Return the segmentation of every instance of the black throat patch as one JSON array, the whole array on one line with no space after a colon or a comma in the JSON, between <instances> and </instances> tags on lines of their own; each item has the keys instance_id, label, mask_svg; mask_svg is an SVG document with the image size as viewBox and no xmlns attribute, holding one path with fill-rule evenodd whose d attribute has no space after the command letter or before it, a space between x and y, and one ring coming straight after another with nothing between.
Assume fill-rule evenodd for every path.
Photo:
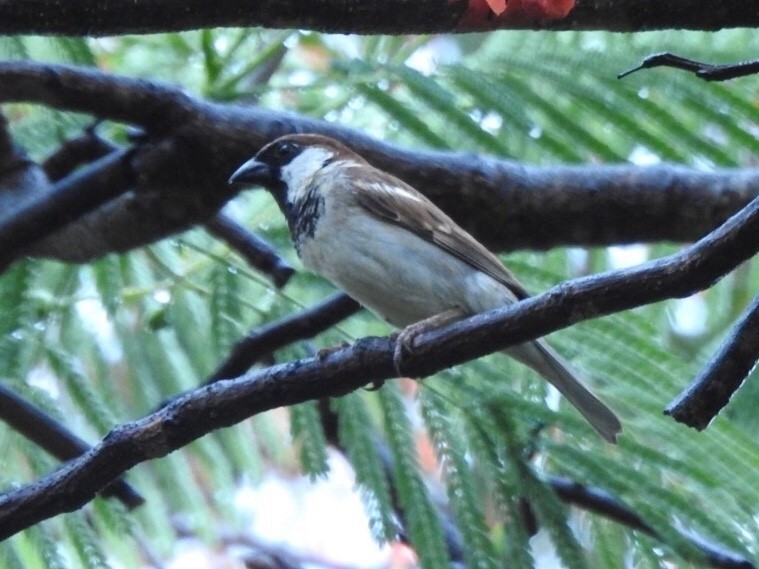
<instances>
[{"instance_id":1,"label":"black throat patch","mask_svg":"<svg viewBox=\"0 0 759 569\"><path fill-rule=\"evenodd\" d=\"M324 200L316 189L315 185L311 185L307 190L302 198L292 204L288 204L285 211L288 224L296 250L299 252L301 244L313 236L315 232L320 218L324 212Z\"/></svg>"}]
</instances>

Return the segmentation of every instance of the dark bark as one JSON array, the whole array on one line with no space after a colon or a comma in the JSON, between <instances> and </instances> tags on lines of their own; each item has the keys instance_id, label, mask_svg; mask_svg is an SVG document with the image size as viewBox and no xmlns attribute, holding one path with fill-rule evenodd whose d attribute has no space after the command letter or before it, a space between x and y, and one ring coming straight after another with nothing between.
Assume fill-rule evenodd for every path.
<instances>
[{"instance_id":1,"label":"dark bark","mask_svg":"<svg viewBox=\"0 0 759 569\"><path fill-rule=\"evenodd\" d=\"M664 411L676 420L698 430L704 430L727 404L754 368L759 360L759 296L757 296L731 331L718 350L696 379Z\"/></svg>"},{"instance_id":2,"label":"dark bark","mask_svg":"<svg viewBox=\"0 0 759 569\"><path fill-rule=\"evenodd\" d=\"M724 81L759 73L759 60L751 60L734 63L720 64L711 64L692 60L666 52L647 56L638 66L618 75L620 79L638 71L658 67L668 67L687 71L693 73L696 77L708 81Z\"/></svg>"},{"instance_id":3,"label":"dark bark","mask_svg":"<svg viewBox=\"0 0 759 569\"><path fill-rule=\"evenodd\" d=\"M206 230L213 235L225 242L246 260L253 268L270 277L276 288L282 288L294 273L294 269L283 259L278 255L274 248L261 238L250 232L234 220L223 213L219 213L204 225Z\"/></svg>"},{"instance_id":4,"label":"dark bark","mask_svg":"<svg viewBox=\"0 0 759 569\"><path fill-rule=\"evenodd\" d=\"M107 202L131 189L133 182L130 153L125 151L117 151L100 159L85 171L76 173L58 183L51 191L37 195L36 199L30 200L11 215L0 220L0 272L25 253L39 241L52 233ZM66 255L66 244L57 242L56 246L61 248L61 255Z\"/></svg>"},{"instance_id":5,"label":"dark bark","mask_svg":"<svg viewBox=\"0 0 759 569\"><path fill-rule=\"evenodd\" d=\"M524 248L544 249L560 245L597 246L638 242L693 241L713 228L759 194L759 169L703 171L672 165L636 167L626 165L534 167L497 158L463 153L411 150L381 142L353 129L269 109L207 103L169 86L108 75L94 70L24 62L0 62L0 102L27 101L134 125L146 131L132 165L137 179L136 195L108 204L100 217L88 218L89 227L97 225L108 231L92 231L88 243L114 235L123 236L118 243L104 243L100 254L137 247L209 219L237 192L226 183L231 172L273 137L295 131L315 131L341 139L378 166L402 178L426 194L489 247L500 251ZM86 261L93 256L82 255L77 261Z\"/></svg>"},{"instance_id":6,"label":"dark bark","mask_svg":"<svg viewBox=\"0 0 759 569\"><path fill-rule=\"evenodd\" d=\"M61 461L65 461L75 458L88 451L91 447L84 441L68 430L65 425L56 420L0 383L0 419L29 440L33 442ZM127 509L132 509L144 503L144 498L124 480L120 478L110 484L103 490L102 495L106 497L117 497Z\"/></svg>"},{"instance_id":7,"label":"dark bark","mask_svg":"<svg viewBox=\"0 0 759 569\"><path fill-rule=\"evenodd\" d=\"M235 344L227 358L211 375L207 381L211 382L236 377L246 372L250 367L275 351L300 340L309 339L330 328L360 310L360 305L345 294L338 293L300 312L262 326L254 330Z\"/></svg>"},{"instance_id":8,"label":"dark bark","mask_svg":"<svg viewBox=\"0 0 759 569\"><path fill-rule=\"evenodd\" d=\"M732 27L754 27L759 25L759 12L754 3L743 0L723 0L719 2L705 2L701 0L577 0L576 5L566 18L549 21L539 18L493 17L480 0L377 0L369 1L343 0L324 0L317 2L298 0L261 0L246 2L235 0L135 0L128 2L104 2L100 0L82 0L67 2L52 0L7 0L0 4L0 34L32 34L100 36L134 33L154 33L216 27L254 27L311 29L328 32L370 34L412 34L479 31L493 29L555 29L633 31L664 29L717 30Z\"/></svg>"}]
</instances>

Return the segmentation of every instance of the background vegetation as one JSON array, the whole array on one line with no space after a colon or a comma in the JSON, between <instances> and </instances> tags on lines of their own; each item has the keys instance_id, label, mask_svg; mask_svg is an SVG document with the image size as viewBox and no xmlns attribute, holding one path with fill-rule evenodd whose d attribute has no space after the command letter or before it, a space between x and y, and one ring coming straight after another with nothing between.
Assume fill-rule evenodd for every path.
<instances>
[{"instance_id":1,"label":"background vegetation","mask_svg":"<svg viewBox=\"0 0 759 569\"><path fill-rule=\"evenodd\" d=\"M665 303L579 325L550 338L621 415L626 430L616 448L603 443L570 407L549 394L545 382L500 355L472 362L419 383L391 382L377 392L354 393L330 404L340 419L340 442L354 467L372 531L379 541L396 539L395 503L405 511L407 534L424 567L447 567L446 537L433 508L446 501L465 541L465 560L470 567L526 567L533 563L523 497L565 567L690 567L704 563L686 536L697 535L751 559L758 549L756 512L759 505L759 451L754 404L757 388L750 380L724 414L702 434L687 429L662 415L662 408L688 383L756 292L757 263L751 262L697 298ZM0 55L94 65L112 72L177 83L209 99L285 109L358 127L377 137L412 147L433 147L492 154L537 164L671 161L702 168L751 166L757 151L756 78L723 84L707 84L675 70L651 70L618 82L615 76L652 52L670 49L697 59L733 61L759 54L759 41L752 32L627 34L511 32L449 37L359 37L245 29L103 39L0 38ZM225 246L199 228L142 250L80 266L38 260L20 262L0 277L0 379L53 414L86 439L95 442L117 424L144 415L164 399L198 384L212 371L238 337L261 324L309 306L332 291L328 284L301 271L279 291ZM162 566L175 556L180 538L193 536L216 548L245 541L247 522L236 506L240 488L255 484L272 469L315 478L329 476L327 439L316 403L263 415L207 437L172 455L135 468L128 477L148 501L132 514L101 498L85 510L48 521L0 545L0 565L10 567L115 567ZM504 259L531 291L540 291L561 280L672 252L677 244L658 244L623 248L512 253ZM561 504L544 480L551 474L606 489L640 515L661 540ZM5 107L15 136L37 159L90 123L89 118L26 105ZM281 215L265 193L247 192L227 206L237 219L268 240L298 268ZM53 469L56 462L8 429L0 425L1 483L4 488L38 478ZM312 349L390 331L363 312L306 345L297 345L275 354L280 361L308 355ZM395 486L389 486L373 441L378 432L393 457ZM113 139L129 136L121 126L100 126ZM429 440L436 460L421 453Z\"/></svg>"}]
</instances>

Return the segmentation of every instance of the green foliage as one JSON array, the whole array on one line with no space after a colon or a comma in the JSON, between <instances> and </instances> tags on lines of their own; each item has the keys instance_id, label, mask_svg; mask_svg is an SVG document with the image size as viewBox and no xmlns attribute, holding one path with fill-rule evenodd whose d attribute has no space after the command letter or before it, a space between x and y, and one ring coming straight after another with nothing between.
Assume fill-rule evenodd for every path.
<instances>
[{"instance_id":1,"label":"green foliage","mask_svg":"<svg viewBox=\"0 0 759 569\"><path fill-rule=\"evenodd\" d=\"M755 435L754 377L707 432L696 434L662 416L661 408L688 383L756 291L757 263L751 263L701 296L708 314L704 331L688 336L672 325L675 303L664 303L578 325L550 338L620 415L626 428L617 448L604 444L571 407L555 401L544 382L501 355L485 358L423 381L419 400L402 393L393 381L376 393L355 393L333 402L340 447L352 463L374 535L380 541L409 540L424 568L449 567L447 510L458 529L469 567L530 567L541 554L530 543L530 512L565 567L690 567L703 562L686 537L692 532L750 558L757 548L755 512L759 504L759 445ZM400 144L487 153L538 164L666 160L704 167L748 167L759 148L756 136L755 79L711 85L674 70L650 70L619 81L614 77L651 52L669 49L705 60L740 60L759 53L759 40L751 32L731 31L719 45L700 34L649 34L645 35L499 33L446 38L364 38L256 30L209 30L191 33L101 40L0 38L0 54L99 66L121 73L173 81L214 100L255 102L349 125ZM140 251L108 257L81 268L44 261L21 261L0 276L0 378L93 443L114 425L142 416L167 399L202 382L246 331L311 305L332 290L325 282L301 273L279 292L227 248L201 231L192 231ZM0 545L0 566L16 567L132 566L171 556L182 533L219 543L223 530L245 531L234 507L234 492L274 469L328 476L327 437L318 405L309 403L290 409L286 420L276 411L205 438L164 459L138 466L127 476L148 501L132 514L99 498L82 514L70 514L36 527ZM657 540L561 503L546 481L547 475L561 475L608 491L630 507L657 532ZM17 104L6 109L16 137L35 156L43 156L91 119ZM530 290L539 291L578 273L567 250L511 255L506 261ZM3 487L28 482L49 473L55 462L2 425ZM281 216L268 196L251 193L234 201L234 217L268 239L297 267ZM388 331L384 325L364 313L315 339L317 347ZM593 272L611 268L607 250L584 251ZM459 53L446 63L417 63L424 50ZM429 439L437 461L430 467L418 449ZM275 354L279 360L303 356L301 345ZM648 248L650 257L672 252L671 244Z\"/></svg>"},{"instance_id":2,"label":"green foliage","mask_svg":"<svg viewBox=\"0 0 759 569\"><path fill-rule=\"evenodd\" d=\"M366 427L372 423L370 417L362 398L354 393L334 401L339 418L339 439L356 472L356 479L361 491L367 512L370 517L370 527L375 537L381 542L388 542L397 538L397 527L392 515L393 504L388 476L388 465L383 463L383 454L378 447L381 444L376 432Z\"/></svg>"},{"instance_id":3,"label":"green foliage","mask_svg":"<svg viewBox=\"0 0 759 569\"><path fill-rule=\"evenodd\" d=\"M477 491L466 456L467 447L460 429L456 429L449 416L451 411L445 401L432 390L425 390L422 402L422 414L435 446L446 476L446 489L465 543L468 566L479 569L498 568L492 544L488 538L488 531L484 521L483 505Z\"/></svg>"},{"instance_id":4,"label":"green foliage","mask_svg":"<svg viewBox=\"0 0 759 569\"><path fill-rule=\"evenodd\" d=\"M319 413L316 402L308 402L294 406L290 409L292 434L293 440L300 450L300 460L305 472L313 479L327 474L329 469L327 462L326 439L323 430Z\"/></svg>"},{"instance_id":5,"label":"green foliage","mask_svg":"<svg viewBox=\"0 0 759 569\"><path fill-rule=\"evenodd\" d=\"M448 559L446 553L447 546L442 530L438 512L435 507L421 477L412 434L412 428L396 386L388 383L378 394L383 415L385 431L394 462L393 477L398 491L399 509L403 515L408 534L407 538L412 543L423 567L442 568L448 567Z\"/></svg>"}]
</instances>

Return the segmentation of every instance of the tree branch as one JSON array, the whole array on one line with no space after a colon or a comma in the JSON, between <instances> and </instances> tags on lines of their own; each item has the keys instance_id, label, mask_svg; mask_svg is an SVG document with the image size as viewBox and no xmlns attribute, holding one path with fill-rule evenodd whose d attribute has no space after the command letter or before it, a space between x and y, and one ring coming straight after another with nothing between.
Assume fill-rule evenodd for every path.
<instances>
[{"instance_id":1,"label":"tree branch","mask_svg":"<svg viewBox=\"0 0 759 569\"><path fill-rule=\"evenodd\" d=\"M696 77L709 81L724 81L759 73L759 59L727 64L709 64L688 59L668 52L651 55L645 58L640 65L618 75L619 80L640 70L658 67L668 67L692 72Z\"/></svg>"},{"instance_id":2,"label":"tree branch","mask_svg":"<svg viewBox=\"0 0 759 569\"><path fill-rule=\"evenodd\" d=\"M104 74L95 70L26 62L0 62L0 102L27 101L138 126L147 133L134 164L140 195L156 195L157 204L141 207L137 216L127 207L113 208L101 223L112 232L127 233L138 226L151 229L114 246L121 252L209 219L235 192L225 182L233 170L274 137L294 131L322 133L344 141L377 166L401 178L422 191L493 250L544 249L560 245L599 246L624 243L666 241L689 242L714 228L759 193L759 169L703 171L666 164L643 168L624 165L535 167L490 157L461 153L408 150L373 139L358 131L322 121L254 106L244 107L207 103L169 86ZM181 203L188 211L179 216L175 210Z\"/></svg>"},{"instance_id":3,"label":"tree branch","mask_svg":"<svg viewBox=\"0 0 759 569\"><path fill-rule=\"evenodd\" d=\"M119 149L118 146L98 136L95 129L97 125L93 124L86 128L82 134L74 138L65 141L50 155L40 164L51 182L56 182L72 173L76 168L90 163Z\"/></svg>"},{"instance_id":4,"label":"tree branch","mask_svg":"<svg viewBox=\"0 0 759 569\"><path fill-rule=\"evenodd\" d=\"M300 340L309 339L326 330L355 313L361 308L357 302L343 293L336 293L312 307L257 328L235 344L226 360L212 373L207 382L211 382L235 377L244 373L257 362L275 351Z\"/></svg>"},{"instance_id":5,"label":"tree branch","mask_svg":"<svg viewBox=\"0 0 759 569\"><path fill-rule=\"evenodd\" d=\"M65 426L0 383L0 419L29 440L33 442L59 460L66 461L79 456L91 448L87 443L69 431ZM102 495L106 497L116 497L130 510L144 503L144 498L126 482L122 478L118 478L103 490Z\"/></svg>"},{"instance_id":6,"label":"tree branch","mask_svg":"<svg viewBox=\"0 0 759 569\"><path fill-rule=\"evenodd\" d=\"M634 512L616 498L603 489L585 486L567 478L552 476L546 479L546 483L550 485L562 501L595 513L656 538L660 538L656 531ZM726 569L752 569L756 565L732 552L719 548L714 545L694 536L687 539L703 554L711 567Z\"/></svg>"},{"instance_id":7,"label":"tree branch","mask_svg":"<svg viewBox=\"0 0 759 569\"><path fill-rule=\"evenodd\" d=\"M300 0L263 0L242 4L235 0L133 0L128 3L106 3L96 0L61 3L54 0L8 0L0 4L0 34L33 34L98 36L135 33L154 33L216 27L255 27L308 29L337 33L386 34L406 34L463 32L499 29L555 29L631 31L662 29L684 29L715 30L732 27L756 27L759 23L759 14L746 0L721 0L718 5L697 0L579 0L566 18L533 17L507 12L496 18L485 2L466 0L378 0L357 2L350 0L323 0L317 3Z\"/></svg>"},{"instance_id":8,"label":"tree branch","mask_svg":"<svg viewBox=\"0 0 759 569\"><path fill-rule=\"evenodd\" d=\"M32 201L19 208L0 223L0 272L37 242L100 205L129 190L132 186L131 153L124 151L117 151L102 158L83 171L75 173L58 183L51 192L39 195Z\"/></svg>"},{"instance_id":9,"label":"tree branch","mask_svg":"<svg viewBox=\"0 0 759 569\"><path fill-rule=\"evenodd\" d=\"M672 402L667 406L665 413L674 419L698 430L704 430L708 425L726 405L751 372L759 359L759 296L756 296L741 318L734 326L718 350L696 379Z\"/></svg>"},{"instance_id":10,"label":"tree branch","mask_svg":"<svg viewBox=\"0 0 759 569\"><path fill-rule=\"evenodd\" d=\"M282 288L294 273L294 269L264 240L246 229L227 215L219 213L205 224L206 230L216 237L224 241L246 259L251 266L264 274L269 276L277 288Z\"/></svg>"},{"instance_id":11,"label":"tree branch","mask_svg":"<svg viewBox=\"0 0 759 569\"><path fill-rule=\"evenodd\" d=\"M180 396L146 417L117 427L89 452L71 461L40 481L0 495L0 539L7 537L46 518L81 507L110 482L140 462L161 457L216 429L232 425L263 411L316 399L340 396L371 382L395 377L394 355L396 336L388 338L367 338L323 355L269 367L235 379L215 382ZM668 298L685 296L709 286L759 250L759 198L737 215L695 244L673 255L626 270L569 281L542 294L488 313L477 315L442 329L423 333L415 337L415 345L403 362L407 375L423 377L440 370L509 346L524 342L578 322Z\"/></svg>"}]
</instances>

